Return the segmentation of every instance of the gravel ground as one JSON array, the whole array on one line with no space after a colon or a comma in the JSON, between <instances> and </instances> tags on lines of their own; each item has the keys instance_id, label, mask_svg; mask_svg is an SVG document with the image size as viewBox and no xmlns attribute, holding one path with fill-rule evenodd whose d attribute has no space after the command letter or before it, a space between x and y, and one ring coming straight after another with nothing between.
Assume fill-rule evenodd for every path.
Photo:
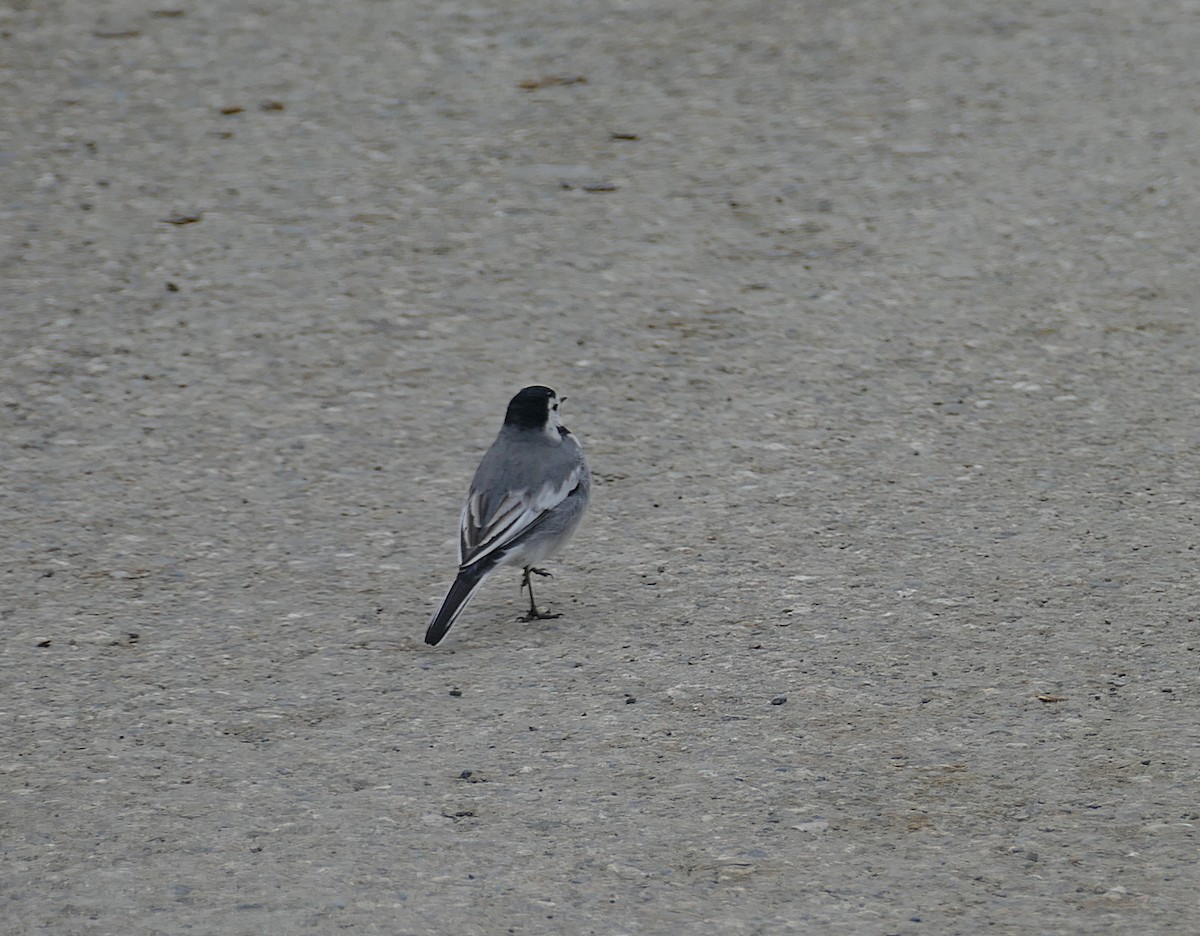
<instances>
[{"instance_id":1,"label":"gravel ground","mask_svg":"<svg viewBox=\"0 0 1200 936\"><path fill-rule=\"evenodd\" d=\"M0 617L0 910L6 934L568 933L1191 933L1200 909L1200 644L1196 574L1200 370L1196 246L1200 238L1200 10L1195 3L769 0L199 2L8 2L0 6ZM420 638L453 572L456 517L471 474L515 389L536 381L558 389L597 474L589 518L538 593L563 618L521 625L517 574L492 579L438 649Z\"/></svg>"}]
</instances>

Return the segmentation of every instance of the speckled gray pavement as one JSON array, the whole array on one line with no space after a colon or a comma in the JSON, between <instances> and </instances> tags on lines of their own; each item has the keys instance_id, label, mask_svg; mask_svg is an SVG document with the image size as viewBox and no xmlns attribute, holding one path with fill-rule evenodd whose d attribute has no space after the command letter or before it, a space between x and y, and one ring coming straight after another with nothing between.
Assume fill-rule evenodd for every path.
<instances>
[{"instance_id":1,"label":"speckled gray pavement","mask_svg":"<svg viewBox=\"0 0 1200 936\"><path fill-rule=\"evenodd\" d=\"M1200 9L1190 2L582 2L7 2L0 5L0 617L0 917L5 934L176 934L1189 933L1200 915L1200 639L1198 621L1200 120ZM420 642L429 614L453 575L456 518L470 476L515 389L536 381L559 389L598 478L589 517L538 593L561 619L522 625L517 574L493 579L438 649Z\"/></svg>"}]
</instances>

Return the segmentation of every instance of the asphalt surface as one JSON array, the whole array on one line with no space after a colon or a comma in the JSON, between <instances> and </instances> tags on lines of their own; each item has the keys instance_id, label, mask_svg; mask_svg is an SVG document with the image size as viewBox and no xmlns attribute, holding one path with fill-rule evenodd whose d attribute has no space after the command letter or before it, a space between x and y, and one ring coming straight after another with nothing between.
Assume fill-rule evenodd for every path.
<instances>
[{"instance_id":1,"label":"asphalt surface","mask_svg":"<svg viewBox=\"0 0 1200 936\"><path fill-rule=\"evenodd\" d=\"M1196 577L1200 381L1196 246L1200 239L1200 12L1194 3L778 2L137 2L0 5L0 916L5 934L576 933L1193 933L1200 908L1200 643ZM428 618L452 577L460 500L512 392L531 382L556 387L597 476L590 515L537 594L561 619L523 625L517 575L494 577L437 649L421 643Z\"/></svg>"}]
</instances>

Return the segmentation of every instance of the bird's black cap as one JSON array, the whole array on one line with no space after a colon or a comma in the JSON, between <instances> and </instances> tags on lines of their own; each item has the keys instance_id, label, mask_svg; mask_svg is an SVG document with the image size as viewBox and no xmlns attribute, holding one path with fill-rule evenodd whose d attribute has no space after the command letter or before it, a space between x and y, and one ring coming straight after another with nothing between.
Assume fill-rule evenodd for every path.
<instances>
[{"instance_id":1,"label":"bird's black cap","mask_svg":"<svg viewBox=\"0 0 1200 936\"><path fill-rule=\"evenodd\" d=\"M515 395L509 403L505 419L505 425L528 429L539 429L544 427L547 422L549 400L556 396L555 391L545 386L531 386L523 389Z\"/></svg>"}]
</instances>

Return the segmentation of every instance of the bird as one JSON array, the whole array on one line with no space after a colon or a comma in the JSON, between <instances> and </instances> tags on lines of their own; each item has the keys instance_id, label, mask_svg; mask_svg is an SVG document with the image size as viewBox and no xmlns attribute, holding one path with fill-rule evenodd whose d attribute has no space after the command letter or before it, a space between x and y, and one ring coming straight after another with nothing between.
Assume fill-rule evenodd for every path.
<instances>
[{"instance_id":1,"label":"bird","mask_svg":"<svg viewBox=\"0 0 1200 936\"><path fill-rule=\"evenodd\" d=\"M534 565L559 551L575 532L590 500L591 474L579 440L562 423L559 406L566 400L549 387L537 385L522 388L508 403L503 426L477 468L459 521L459 572L426 629L425 642L431 646L440 643L468 603L491 574L504 566L522 568L521 588L529 590L530 608L523 621L561 617L537 609L530 575L550 576L549 572Z\"/></svg>"}]
</instances>

